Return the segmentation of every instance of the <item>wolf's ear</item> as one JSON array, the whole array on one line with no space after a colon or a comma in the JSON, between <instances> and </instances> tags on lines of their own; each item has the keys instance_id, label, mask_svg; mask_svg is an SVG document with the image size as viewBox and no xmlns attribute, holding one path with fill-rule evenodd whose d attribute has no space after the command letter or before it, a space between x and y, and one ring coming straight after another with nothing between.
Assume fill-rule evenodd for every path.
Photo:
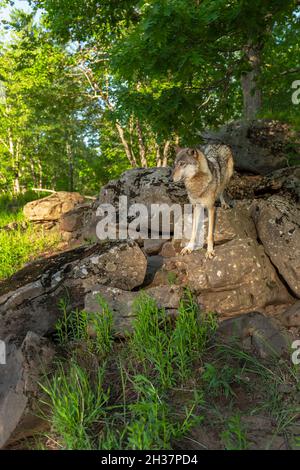
<instances>
[{"instance_id":1,"label":"wolf's ear","mask_svg":"<svg viewBox=\"0 0 300 470\"><path fill-rule=\"evenodd\" d=\"M176 146L175 149L176 154L178 154L181 150L182 152L183 148L179 146Z\"/></svg>"},{"instance_id":2,"label":"wolf's ear","mask_svg":"<svg viewBox=\"0 0 300 470\"><path fill-rule=\"evenodd\" d=\"M189 150L188 148L187 154L190 156L195 157L197 154L196 150L192 148L190 148Z\"/></svg>"},{"instance_id":3,"label":"wolf's ear","mask_svg":"<svg viewBox=\"0 0 300 470\"><path fill-rule=\"evenodd\" d=\"M197 158L198 162L202 162L207 160L206 159L204 154L201 150L197 149L199 150L195 151L195 157Z\"/></svg>"}]
</instances>

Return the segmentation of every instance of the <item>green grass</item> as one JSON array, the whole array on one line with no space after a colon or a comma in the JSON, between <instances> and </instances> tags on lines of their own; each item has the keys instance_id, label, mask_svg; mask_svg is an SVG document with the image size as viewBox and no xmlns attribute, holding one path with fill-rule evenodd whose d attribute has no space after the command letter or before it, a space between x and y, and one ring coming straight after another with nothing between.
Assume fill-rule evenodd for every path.
<instances>
[{"instance_id":1,"label":"green grass","mask_svg":"<svg viewBox=\"0 0 300 470\"><path fill-rule=\"evenodd\" d=\"M134 378L134 385L138 395L138 400L129 407L131 414L131 419L126 429L127 439L127 449L133 450L162 449L160 450L172 449L172 441L183 436L195 425L202 421L202 417L194 415L195 408L202 402L202 397L196 396L190 407L185 409L185 417L180 421L174 419L172 411L163 394L159 392L159 390L145 375L136 375Z\"/></svg>"},{"instance_id":2,"label":"green grass","mask_svg":"<svg viewBox=\"0 0 300 470\"><path fill-rule=\"evenodd\" d=\"M197 349L188 350L192 340L203 351L211 331L204 332L204 328L211 329L211 323L203 323L201 328L192 329L201 318L196 310L192 296L186 295L182 303L178 323L172 326L164 311L159 309L152 299L142 293L134 307L137 315L131 340L123 345L118 351L112 351L112 342L113 328L112 315L106 303L99 297L99 314L89 314L85 312L68 312L66 303L61 302L62 317L57 324L57 337L60 344L67 350L74 341L85 341L89 346L89 351L100 364L101 374L95 378L94 368L87 364L83 366L77 353L73 353L71 364L63 361L59 363L53 378L46 378L42 386L45 396L42 402L49 408L48 418L51 427L52 439L58 443L58 448L69 449L172 449L173 441L185 435L192 427L201 422L202 418L199 408L203 401L202 394L196 391L180 410L173 407L169 399L174 387L181 386L183 377L181 369L184 362L190 372ZM183 327L183 318L190 314L194 312L193 322ZM111 377L113 369L113 381L105 386L107 377ZM94 334L90 337L91 318Z\"/></svg>"},{"instance_id":3,"label":"green grass","mask_svg":"<svg viewBox=\"0 0 300 470\"><path fill-rule=\"evenodd\" d=\"M234 368L229 365L225 364L219 368L214 364L206 363L204 366L204 371L202 375L202 379L204 382L208 392L213 396L218 397L216 396L224 395L226 399L231 396L235 396L235 393L232 387L232 384L240 383L239 372Z\"/></svg>"},{"instance_id":4,"label":"green grass","mask_svg":"<svg viewBox=\"0 0 300 470\"><path fill-rule=\"evenodd\" d=\"M300 395L300 369L287 360L279 359L274 355L270 357L267 361L263 361L257 357L235 346L226 344L217 344L213 353L215 363L207 365L202 377L207 394L213 397L224 396L230 399L228 407L236 407L234 400L235 396L233 388L240 385L251 396L258 394L258 398L255 406L247 410L247 415L268 415L276 425L276 435L281 435L289 432L289 427L299 419L300 413L299 399ZM232 429L237 422L237 418L231 424ZM229 427L226 432L228 438ZM288 394L283 390L288 389Z\"/></svg>"},{"instance_id":5,"label":"green grass","mask_svg":"<svg viewBox=\"0 0 300 470\"><path fill-rule=\"evenodd\" d=\"M239 414L234 414L236 415L231 416L226 424L226 430L223 431L221 436L226 450L247 450L247 440L246 433L241 421Z\"/></svg>"},{"instance_id":6,"label":"green grass","mask_svg":"<svg viewBox=\"0 0 300 470\"><path fill-rule=\"evenodd\" d=\"M244 416L267 416L274 424L267 431L271 436L265 447L271 446L273 438L278 435L289 435L290 426L299 419L299 368L290 365L287 361L275 359L264 361L232 344L219 344L215 338L216 320L213 315L203 315L190 292L186 290L181 301L177 318L170 318L145 292L141 293L133 307L136 315L131 336L125 341L113 342L113 316L105 302L99 297L99 314L77 311L69 312L66 303L61 303L62 317L57 324L57 339L68 359L60 362L54 375L43 381L44 401L48 406L47 418L50 429L48 436L58 449L155 450L176 450L177 443L183 442L196 429L207 426L217 437L217 447L230 450L241 450L253 448L253 442L247 434L247 421L242 420ZM87 349L73 348L76 343L87 344ZM291 393L287 394L282 390L282 385L291 387ZM297 436L290 435L294 446L298 445ZM239 396L242 389L241 401Z\"/></svg>"},{"instance_id":7,"label":"green grass","mask_svg":"<svg viewBox=\"0 0 300 470\"><path fill-rule=\"evenodd\" d=\"M24 229L20 227L11 231L0 230L0 244L1 248L0 255L0 279L4 279L14 274L18 270L22 268L25 264L44 252L56 246L59 240L59 236L56 234L49 234L42 230L37 231L32 225L29 225Z\"/></svg>"},{"instance_id":8,"label":"green grass","mask_svg":"<svg viewBox=\"0 0 300 470\"><path fill-rule=\"evenodd\" d=\"M24 221L23 208L25 204L34 200L50 195L46 193L40 193L32 191L27 191L26 193L16 196L9 194L4 194L0 195L0 228L5 226L13 222L20 222Z\"/></svg>"},{"instance_id":9,"label":"green grass","mask_svg":"<svg viewBox=\"0 0 300 470\"><path fill-rule=\"evenodd\" d=\"M104 391L103 386L103 381L105 369L104 363L98 370L96 375L96 379L92 382L87 371L82 368L73 358L66 371L63 364L58 364L56 372L52 378L41 385L42 389L49 400L45 399L41 403L52 408L52 426L56 436L63 436L64 448L69 450L72 449L92 449L92 431L91 427L96 421L100 419L104 412L104 408L109 398L109 394Z\"/></svg>"},{"instance_id":10,"label":"green grass","mask_svg":"<svg viewBox=\"0 0 300 470\"><path fill-rule=\"evenodd\" d=\"M192 293L187 289L184 296L180 302L175 328L171 338L171 346L173 361L176 367L181 382L186 381L191 375L193 367L196 361L202 358L217 327L217 323L216 316L210 313L202 314L197 303L194 299Z\"/></svg>"},{"instance_id":11,"label":"green grass","mask_svg":"<svg viewBox=\"0 0 300 470\"><path fill-rule=\"evenodd\" d=\"M170 387L176 382L183 382L191 375L193 363L202 356L209 340L213 334L217 325L213 315L201 316L199 308L190 292L187 289L180 303L178 315L174 328L165 311L158 308L154 300L142 294L135 307L137 317L133 325L134 333L130 341L130 347L134 356L143 364L144 372L149 372L153 366L158 375L162 387Z\"/></svg>"},{"instance_id":12,"label":"green grass","mask_svg":"<svg viewBox=\"0 0 300 470\"><path fill-rule=\"evenodd\" d=\"M23 206L28 202L37 198L37 194L30 192L16 198L6 195L0 196L0 247L1 245L0 256L0 280L11 276L18 270L22 268L25 264L44 252L57 245L59 238L58 234L49 233L41 229L37 231L36 227L31 224L25 222L23 214ZM12 230L5 230L1 229L12 222L16 222L16 227Z\"/></svg>"},{"instance_id":13,"label":"green grass","mask_svg":"<svg viewBox=\"0 0 300 470\"><path fill-rule=\"evenodd\" d=\"M91 351L92 352L96 352L99 356L103 357L111 351L113 340L113 316L106 302L99 296L98 299L100 310L100 314L90 313L76 309L75 311L68 311L68 304L66 300L62 299L59 303L59 307L61 311L62 315L56 323L56 335L58 342L61 346L66 346L72 341L85 342Z\"/></svg>"}]
</instances>

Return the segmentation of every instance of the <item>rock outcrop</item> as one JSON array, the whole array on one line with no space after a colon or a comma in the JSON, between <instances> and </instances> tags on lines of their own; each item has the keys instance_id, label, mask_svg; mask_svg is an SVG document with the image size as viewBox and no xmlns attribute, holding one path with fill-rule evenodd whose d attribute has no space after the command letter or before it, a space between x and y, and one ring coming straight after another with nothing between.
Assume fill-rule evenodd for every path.
<instances>
[{"instance_id":1,"label":"rock outcrop","mask_svg":"<svg viewBox=\"0 0 300 470\"><path fill-rule=\"evenodd\" d=\"M274 170L288 166L287 155L292 159L295 160L300 158L299 136L286 124L277 121L267 120L257 120L253 121L235 121L222 127L217 131L208 131L202 134L205 141L209 143L221 143L229 145L233 151L236 169L257 174L266 174Z\"/></svg>"},{"instance_id":2,"label":"rock outcrop","mask_svg":"<svg viewBox=\"0 0 300 470\"><path fill-rule=\"evenodd\" d=\"M76 207L78 204L82 204L84 202L84 198L79 193L71 192L57 192L42 199L35 200L28 203L24 206L24 214L26 219L32 222L55 222L59 220L62 216L62 215L67 213Z\"/></svg>"},{"instance_id":3,"label":"rock outcrop","mask_svg":"<svg viewBox=\"0 0 300 470\"><path fill-rule=\"evenodd\" d=\"M277 325L272 319L268 318L257 312L250 312L250 313L226 320L219 326L217 334L221 340L232 345L237 344L246 350L252 351L260 357L263 358L286 355L289 353L289 337L279 330Z\"/></svg>"},{"instance_id":4,"label":"rock outcrop","mask_svg":"<svg viewBox=\"0 0 300 470\"><path fill-rule=\"evenodd\" d=\"M55 353L53 345L46 339L39 336L32 331L28 331L19 348L12 342L7 342L7 360L6 365L0 366L1 370L0 379L0 449L5 445L10 444L20 439L33 435L33 429L35 433L42 428L43 422L37 415L40 411L37 399L40 392L38 383L41 377L49 368L53 360Z\"/></svg>"},{"instance_id":5,"label":"rock outcrop","mask_svg":"<svg viewBox=\"0 0 300 470\"><path fill-rule=\"evenodd\" d=\"M123 336L132 331L132 327L135 316L134 304L140 292L130 292L112 287L102 286L95 286L92 291L85 296L85 311L93 313L101 313L101 307L98 300L98 296L105 300L113 314L115 333L118 336ZM147 289L146 293L155 300L158 306L165 309L167 314L173 315L177 311L182 293L182 289L178 286L158 286Z\"/></svg>"},{"instance_id":6,"label":"rock outcrop","mask_svg":"<svg viewBox=\"0 0 300 470\"><path fill-rule=\"evenodd\" d=\"M61 298L67 298L71 308L78 307L83 308L85 294L91 290L94 285L101 284L120 288L124 290L132 290L143 283L146 271L147 263L146 257L134 241L101 244L75 249L53 257L45 261L44 266L40 263L26 268L8 282L0 284L2 294L0 298L0 336L3 340L7 338L14 339L19 343L23 340L28 330L40 335L48 334L53 327L59 315L58 302Z\"/></svg>"},{"instance_id":7,"label":"rock outcrop","mask_svg":"<svg viewBox=\"0 0 300 470\"><path fill-rule=\"evenodd\" d=\"M265 252L269 257L271 261L290 288L294 295L300 298L300 209L299 205L292 204L285 198L277 196L273 196L266 200L256 201L253 203L252 210L253 218L256 225L258 236L264 247Z\"/></svg>"},{"instance_id":8,"label":"rock outcrop","mask_svg":"<svg viewBox=\"0 0 300 470\"><path fill-rule=\"evenodd\" d=\"M261 246L254 240L250 238L237 238L219 246L215 246L216 256L213 260L206 260L205 255L205 250L196 251L188 255L171 257L166 259L163 265L157 272L152 285L168 284L173 275L176 280L176 284L189 286L196 294L200 305L206 310L218 312L222 316L233 316L243 312L262 309L271 304L287 304L291 302L292 298L281 281Z\"/></svg>"},{"instance_id":9,"label":"rock outcrop","mask_svg":"<svg viewBox=\"0 0 300 470\"><path fill-rule=\"evenodd\" d=\"M50 340L57 320L61 314L58 304L61 298L67 299L69 308L101 313L98 294L107 302L113 314L116 334L123 337L131 329L135 313L133 305L142 288L171 316L176 316L184 287L190 287L203 311L217 312L222 323L218 333L224 337L237 328L239 342L244 347L250 346L262 359L270 354L269 343L278 356L287 351L287 341L277 324L290 328L299 328L300 245L299 176L299 167L279 169L267 175L235 175L228 188L232 208L227 210L217 207L215 230L215 258L207 261L204 248L184 256L180 254L181 246L185 241L167 237L163 240L159 232L153 240L141 237L137 242L131 240L115 241L99 241L96 236L97 208L102 204L112 204L118 213L119 196L127 196L129 205L142 202L149 210L151 204L183 205L188 203L185 187L171 182L171 168L136 169L125 172L119 179L112 181L102 189L99 197L93 204L87 204L81 196L75 193L59 193L26 206L25 213L30 221L54 223L66 240L96 240L95 244L88 244L30 264L8 280L0 282L0 337L7 345L7 364L0 367L0 447L6 446L40 426L33 405L38 393L37 383L44 368L50 367L56 349ZM275 130L273 148L266 136L273 132L271 125L263 123L242 134L244 141L235 147L241 162L240 168L263 174L267 169L280 167L286 160L278 150L284 151L282 132L278 126ZM265 159L263 165L253 156L260 144L259 158ZM170 219L171 235L175 221Z\"/></svg>"},{"instance_id":10,"label":"rock outcrop","mask_svg":"<svg viewBox=\"0 0 300 470\"><path fill-rule=\"evenodd\" d=\"M0 313L0 339L5 342L7 353L7 365L1 365L0 386L0 448L13 439L26 435L26 429L36 428L31 398L38 390L38 380L40 372L44 372L51 361L54 353L53 348L45 338L54 331L55 324L61 313L58 304L61 299L66 298L70 309L83 308L85 295L93 290L94 285L119 287L124 294L142 284L144 280L147 266L146 257L134 241L109 243L80 248L60 254L42 262L35 263L19 272L8 282L1 282Z\"/></svg>"},{"instance_id":11,"label":"rock outcrop","mask_svg":"<svg viewBox=\"0 0 300 470\"><path fill-rule=\"evenodd\" d=\"M117 206L119 202L119 196L127 196L129 204L137 203L141 203L149 207L153 204L161 204L165 203L170 205L173 203L188 203L187 193L183 184L173 183L171 176L171 168L151 168L147 169L135 169L124 172L121 177L108 183L108 184L100 190L99 203L108 203Z\"/></svg>"}]
</instances>

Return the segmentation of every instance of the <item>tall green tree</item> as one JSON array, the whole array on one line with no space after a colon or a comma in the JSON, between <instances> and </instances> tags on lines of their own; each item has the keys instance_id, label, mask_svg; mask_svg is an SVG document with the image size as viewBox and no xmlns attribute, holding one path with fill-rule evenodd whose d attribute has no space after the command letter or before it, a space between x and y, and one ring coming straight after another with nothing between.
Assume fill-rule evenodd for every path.
<instances>
[{"instance_id":1,"label":"tall green tree","mask_svg":"<svg viewBox=\"0 0 300 470\"><path fill-rule=\"evenodd\" d=\"M23 187L47 187L72 190L82 188L85 184L87 169L97 171L97 162L99 155L97 148L99 144L93 128L93 122L98 116L97 111L85 97L85 89L81 88L81 83L73 73L74 62L72 56L60 45L56 43L42 26L35 23L34 15L14 10L10 22L11 40L0 47L0 75L2 79L2 88L5 96L0 105L0 169L2 188L8 190L12 189L16 194ZM97 181L97 174L88 174L85 185L89 188L89 180Z\"/></svg>"},{"instance_id":2,"label":"tall green tree","mask_svg":"<svg viewBox=\"0 0 300 470\"><path fill-rule=\"evenodd\" d=\"M115 100L123 117L131 111L137 115L141 121L148 123L155 134L164 135L180 134L187 139L198 139L196 131L208 126L214 126L238 117L249 119L267 114L268 103L274 92L274 85L269 68L277 69L279 77L289 79L297 64L289 70L277 55L277 48L284 42L285 58L290 65L294 59L299 65L298 41L300 18L298 0L192 0L114 1L78 0L38 0L37 4L43 6L47 12L48 23L56 35L64 40L90 41L98 47L109 44L106 57L111 65L111 72L118 84L115 90ZM290 96L290 85L284 93L287 100ZM280 110L287 114L286 106Z\"/></svg>"},{"instance_id":3,"label":"tall green tree","mask_svg":"<svg viewBox=\"0 0 300 470\"><path fill-rule=\"evenodd\" d=\"M138 2L127 1L117 2L105 1L100 3L93 1L84 2L76 1L72 3L52 1L48 2L38 1L33 3L48 10L45 21L55 36L63 43L77 44L77 55L78 66L89 85L91 99L98 100L98 104L101 108L106 110L106 115L114 129L128 161L131 167L139 166L146 167L156 162L160 165L166 165L171 149L171 142L175 136L167 132L162 132L161 126L153 127L143 109L138 107L134 109L129 107L121 98L127 90L123 79L119 80L112 68L112 55L113 47L131 24L138 21L139 13L136 7ZM137 93L142 89L140 82L130 84Z\"/></svg>"}]
</instances>

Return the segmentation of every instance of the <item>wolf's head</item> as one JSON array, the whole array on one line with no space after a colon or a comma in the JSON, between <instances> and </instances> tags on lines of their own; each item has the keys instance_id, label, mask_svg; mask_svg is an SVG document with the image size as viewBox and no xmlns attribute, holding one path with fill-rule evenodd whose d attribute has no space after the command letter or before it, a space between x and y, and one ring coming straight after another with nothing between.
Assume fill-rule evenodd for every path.
<instances>
[{"instance_id":1,"label":"wolf's head","mask_svg":"<svg viewBox=\"0 0 300 470\"><path fill-rule=\"evenodd\" d=\"M199 149L193 148L177 148L177 155L175 160L174 167L172 175L174 183L179 181L193 178L198 172L202 170L202 166L204 165L206 161L203 153Z\"/></svg>"}]
</instances>

